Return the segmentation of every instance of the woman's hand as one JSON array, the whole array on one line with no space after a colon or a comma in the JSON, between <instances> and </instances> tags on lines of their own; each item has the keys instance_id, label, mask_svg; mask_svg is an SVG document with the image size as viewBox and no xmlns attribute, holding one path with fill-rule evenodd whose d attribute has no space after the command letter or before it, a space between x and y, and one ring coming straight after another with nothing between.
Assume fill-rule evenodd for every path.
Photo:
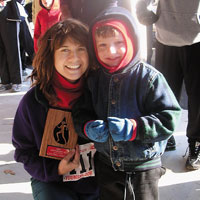
<instances>
[{"instance_id":1,"label":"woman's hand","mask_svg":"<svg viewBox=\"0 0 200 200\"><path fill-rule=\"evenodd\" d=\"M76 148L71 150L60 162L58 168L58 173L59 175L63 175L71 171L79 166L80 162L80 156L79 147L80 146L76 145Z\"/></svg>"}]
</instances>

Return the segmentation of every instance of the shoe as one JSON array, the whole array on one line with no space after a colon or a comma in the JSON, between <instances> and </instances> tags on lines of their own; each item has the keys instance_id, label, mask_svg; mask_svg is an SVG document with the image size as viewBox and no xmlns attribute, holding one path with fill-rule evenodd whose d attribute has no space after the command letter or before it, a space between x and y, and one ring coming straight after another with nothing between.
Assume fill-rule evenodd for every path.
<instances>
[{"instance_id":1,"label":"shoe","mask_svg":"<svg viewBox=\"0 0 200 200\"><path fill-rule=\"evenodd\" d=\"M12 87L12 92L20 92L21 90L21 84L13 84Z\"/></svg>"},{"instance_id":2,"label":"shoe","mask_svg":"<svg viewBox=\"0 0 200 200\"><path fill-rule=\"evenodd\" d=\"M165 151L172 151L176 149L176 142L174 136L173 135L168 139Z\"/></svg>"},{"instance_id":3,"label":"shoe","mask_svg":"<svg viewBox=\"0 0 200 200\"><path fill-rule=\"evenodd\" d=\"M186 161L186 169L191 170L196 170L200 169L200 142L196 141L191 141L193 142L189 142L189 153L188 157Z\"/></svg>"},{"instance_id":4,"label":"shoe","mask_svg":"<svg viewBox=\"0 0 200 200\"><path fill-rule=\"evenodd\" d=\"M0 88L0 92L1 92L11 89L11 85L9 84L1 84Z\"/></svg>"}]
</instances>

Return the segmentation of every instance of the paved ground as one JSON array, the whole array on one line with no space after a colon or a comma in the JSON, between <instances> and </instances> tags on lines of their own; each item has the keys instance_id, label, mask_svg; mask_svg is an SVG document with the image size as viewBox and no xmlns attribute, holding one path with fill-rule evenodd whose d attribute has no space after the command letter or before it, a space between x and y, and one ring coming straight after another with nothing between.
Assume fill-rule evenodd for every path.
<instances>
[{"instance_id":1,"label":"paved ground","mask_svg":"<svg viewBox=\"0 0 200 200\"><path fill-rule=\"evenodd\" d=\"M20 100L25 93L28 89L30 84L27 80L23 84L23 91L18 93L9 93L11 92L0 93L0 161L0 200L33 200L31 193L30 181L30 177L25 171L20 163L16 163L13 159L14 148L11 143L11 134L14 115L18 104ZM163 163L167 170L166 174L162 177L159 184L160 194L160 200L200 200L200 171L187 172L184 168L186 157L183 157L185 153L187 146L185 132L187 121L187 110L184 110L182 116L180 123L175 133L175 137L177 142L177 150L170 152L166 152L163 157Z\"/></svg>"}]
</instances>

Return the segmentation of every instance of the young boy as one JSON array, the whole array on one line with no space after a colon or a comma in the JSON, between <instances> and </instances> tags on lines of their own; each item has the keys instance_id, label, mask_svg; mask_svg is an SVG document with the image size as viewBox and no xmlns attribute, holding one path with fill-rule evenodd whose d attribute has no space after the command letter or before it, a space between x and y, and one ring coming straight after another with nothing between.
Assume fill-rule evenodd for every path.
<instances>
[{"instance_id":1,"label":"young boy","mask_svg":"<svg viewBox=\"0 0 200 200\"><path fill-rule=\"evenodd\" d=\"M181 111L180 107L176 100L163 75L151 66L145 63L140 61L139 37L137 28L133 18L129 12L122 8L118 7L113 7L106 10L94 20L90 28L91 45L99 68L90 73L88 80L88 91L85 91L85 95L74 107L73 114L76 131L81 135L95 141L95 146L99 154L96 164L99 177L100 191L100 200L112 199L119 200L125 199L150 200L158 200L158 179L165 173L165 169L161 167L161 158L166 146L167 140L172 134L178 121Z\"/></svg>"}]
</instances>

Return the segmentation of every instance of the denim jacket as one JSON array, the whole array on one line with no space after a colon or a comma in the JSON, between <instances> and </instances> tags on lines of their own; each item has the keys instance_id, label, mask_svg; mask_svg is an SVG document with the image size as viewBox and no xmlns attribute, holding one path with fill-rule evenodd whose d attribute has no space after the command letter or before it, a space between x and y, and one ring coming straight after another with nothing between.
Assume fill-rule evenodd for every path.
<instances>
[{"instance_id":1,"label":"denim jacket","mask_svg":"<svg viewBox=\"0 0 200 200\"><path fill-rule=\"evenodd\" d=\"M162 74L152 67L144 63L141 62L136 64L127 71L123 73L110 74L100 68L97 72L92 73L88 79L88 89L90 94L86 94L91 96L91 99L85 97L85 103L82 98L75 106L73 112L76 131L84 138L83 127L86 122L91 119L101 119L106 121L108 116L123 118L134 119L137 123L137 133L135 140L126 142L114 142L110 136L106 143L95 143L95 147L100 153L100 158L104 160L107 164L111 164L115 170L126 171L143 170L161 166L161 162L160 157L163 153L168 139L174 131L179 118L181 109L166 81ZM93 108L97 116L94 115L88 116L91 112Z\"/></svg>"},{"instance_id":2,"label":"denim jacket","mask_svg":"<svg viewBox=\"0 0 200 200\"><path fill-rule=\"evenodd\" d=\"M132 141L113 142L111 135L105 143L95 143L95 147L99 153L99 158L106 163L114 168L114 170L125 171L133 171L150 169L161 166L161 160L160 158L164 151L166 146L167 140L173 133L180 116L181 109L174 95L168 85L163 75L153 67L139 60L139 50L131 62L124 68L112 74L107 72L107 71L104 67L100 66L100 68L90 73L88 80L87 88L84 95L77 103L74 107L72 112L74 119L74 123L77 133L83 137L85 137L83 130L84 124L88 121L98 119L107 121L107 117L111 117L126 118L135 120L137 124L137 129L136 138Z\"/></svg>"}]
</instances>

